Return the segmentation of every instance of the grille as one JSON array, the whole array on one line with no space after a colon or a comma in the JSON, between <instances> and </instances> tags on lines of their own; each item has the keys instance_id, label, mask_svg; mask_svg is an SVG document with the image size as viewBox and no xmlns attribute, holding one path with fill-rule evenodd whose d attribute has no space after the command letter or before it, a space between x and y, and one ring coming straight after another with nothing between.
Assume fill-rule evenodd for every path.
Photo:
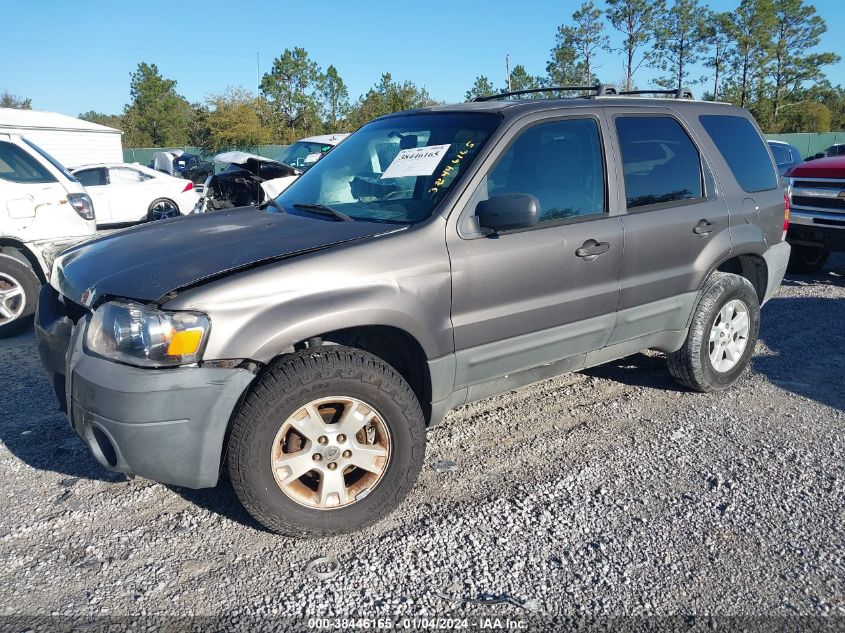
<instances>
[{"instance_id":1,"label":"grille","mask_svg":"<svg viewBox=\"0 0 845 633\"><path fill-rule=\"evenodd\" d=\"M795 180L792 185L797 188L820 189L836 189L845 190L845 181L836 180L824 181Z\"/></svg>"},{"instance_id":2,"label":"grille","mask_svg":"<svg viewBox=\"0 0 845 633\"><path fill-rule=\"evenodd\" d=\"M835 198L829 198L802 196L792 196L792 205L796 207L802 207L806 206L825 209L829 209L837 211L845 211L845 199Z\"/></svg>"}]
</instances>

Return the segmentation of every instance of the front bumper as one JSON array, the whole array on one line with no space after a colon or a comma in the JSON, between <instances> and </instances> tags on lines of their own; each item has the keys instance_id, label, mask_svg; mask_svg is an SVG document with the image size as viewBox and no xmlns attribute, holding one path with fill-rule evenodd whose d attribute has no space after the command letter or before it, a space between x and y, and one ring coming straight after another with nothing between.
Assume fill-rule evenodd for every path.
<instances>
[{"instance_id":1,"label":"front bumper","mask_svg":"<svg viewBox=\"0 0 845 633\"><path fill-rule=\"evenodd\" d=\"M84 315L74 324L69 316L51 319L57 311L43 291L35 324L39 353L61 401L64 393L70 425L100 463L110 470L138 475L160 482L192 488L213 487L218 480L225 437L231 415L255 375L246 370L202 367L185 367L166 369L145 369L132 367L92 356L83 349L84 332L90 317Z\"/></svg>"},{"instance_id":2,"label":"front bumper","mask_svg":"<svg viewBox=\"0 0 845 633\"><path fill-rule=\"evenodd\" d=\"M797 245L820 246L835 251L845 251L845 214L826 214L795 209L790 212L790 224L786 238L792 243Z\"/></svg>"}]
</instances>

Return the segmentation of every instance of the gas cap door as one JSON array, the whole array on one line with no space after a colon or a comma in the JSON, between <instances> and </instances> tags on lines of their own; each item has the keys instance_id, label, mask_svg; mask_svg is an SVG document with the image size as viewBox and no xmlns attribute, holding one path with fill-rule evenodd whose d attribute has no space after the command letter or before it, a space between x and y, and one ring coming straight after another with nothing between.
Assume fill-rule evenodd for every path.
<instances>
[{"instance_id":1,"label":"gas cap door","mask_svg":"<svg viewBox=\"0 0 845 633\"><path fill-rule=\"evenodd\" d=\"M753 198L745 197L742 203L742 211L745 221L750 224L756 223L758 219L760 211L760 207Z\"/></svg>"}]
</instances>

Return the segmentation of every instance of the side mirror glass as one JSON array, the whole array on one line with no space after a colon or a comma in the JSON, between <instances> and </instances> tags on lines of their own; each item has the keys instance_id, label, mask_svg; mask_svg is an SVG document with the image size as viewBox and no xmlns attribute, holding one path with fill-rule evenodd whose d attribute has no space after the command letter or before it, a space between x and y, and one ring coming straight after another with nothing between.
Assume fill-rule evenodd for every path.
<instances>
[{"instance_id":1,"label":"side mirror glass","mask_svg":"<svg viewBox=\"0 0 845 633\"><path fill-rule=\"evenodd\" d=\"M477 204L476 209L476 215L480 226L495 232L518 229L529 228L537 224L540 216L540 205L538 199L532 195L520 193L509 193L494 196Z\"/></svg>"}]
</instances>

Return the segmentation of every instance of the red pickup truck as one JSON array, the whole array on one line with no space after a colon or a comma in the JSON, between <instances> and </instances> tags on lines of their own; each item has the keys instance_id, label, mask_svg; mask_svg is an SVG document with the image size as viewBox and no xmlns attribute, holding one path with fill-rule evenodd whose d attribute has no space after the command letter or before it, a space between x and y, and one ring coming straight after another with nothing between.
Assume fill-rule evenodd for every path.
<instances>
[{"instance_id":1,"label":"red pickup truck","mask_svg":"<svg viewBox=\"0 0 845 633\"><path fill-rule=\"evenodd\" d=\"M805 162L791 168L785 175L789 180L790 221L787 238L792 247L789 270L799 273L808 273L820 270L825 264L831 251L845 251L845 156L834 156Z\"/></svg>"}]
</instances>

